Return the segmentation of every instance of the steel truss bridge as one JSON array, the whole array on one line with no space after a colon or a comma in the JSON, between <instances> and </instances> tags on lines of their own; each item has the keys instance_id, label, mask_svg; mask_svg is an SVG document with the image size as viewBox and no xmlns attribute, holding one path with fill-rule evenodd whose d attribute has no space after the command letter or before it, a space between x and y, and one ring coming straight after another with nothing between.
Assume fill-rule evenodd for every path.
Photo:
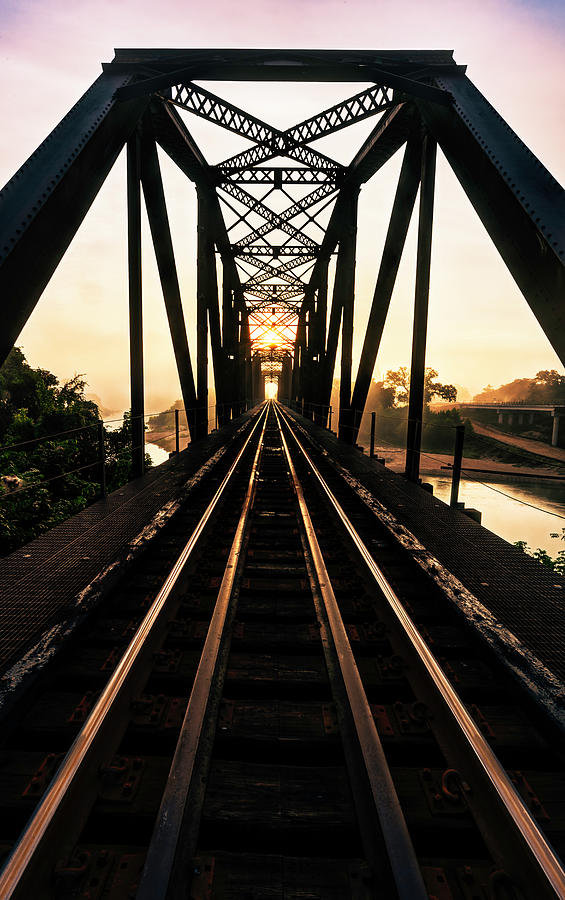
<instances>
[{"instance_id":1,"label":"steel truss bridge","mask_svg":"<svg viewBox=\"0 0 565 900\"><path fill-rule=\"evenodd\" d=\"M338 345L341 338L339 437L355 444L410 220L419 191L418 235L407 458L407 477L417 479L422 414L436 150L439 145L557 354L565 364L564 254L565 250L565 196L562 188L502 119L446 51L122 50L0 193L0 288L4 307L0 362L7 356L122 149L127 146L131 399L136 472L142 472L144 403L141 266L141 188L144 195L183 397L193 440L207 433L209 338L221 424L264 395L265 377L278 380L278 395L326 425ZM404 155L378 274L359 367L353 381L352 363L357 207L360 188L404 146ZM352 82L351 97L285 130L275 128L200 85L217 81ZM198 205L196 373L192 367L158 154L158 145L196 186ZM211 166L178 111L183 110L247 139L249 148ZM376 125L346 167L314 148L313 143L372 116ZM335 253L336 269L332 295L328 298L328 268ZM222 284L219 296L215 254L221 259ZM226 226L226 210L236 222Z\"/></svg>"}]
</instances>

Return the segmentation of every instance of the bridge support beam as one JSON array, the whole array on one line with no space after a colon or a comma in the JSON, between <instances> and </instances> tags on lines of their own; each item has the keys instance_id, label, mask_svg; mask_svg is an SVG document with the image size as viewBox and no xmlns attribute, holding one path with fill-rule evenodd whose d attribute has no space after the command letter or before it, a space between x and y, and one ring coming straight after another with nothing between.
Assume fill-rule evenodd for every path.
<instances>
[{"instance_id":1,"label":"bridge support beam","mask_svg":"<svg viewBox=\"0 0 565 900\"><path fill-rule=\"evenodd\" d=\"M418 482L422 431L422 420L424 403L425 367L429 292L436 157L436 141L429 135L425 135L423 142L419 220L413 335L410 388L408 412L405 474L410 481Z\"/></svg>"},{"instance_id":2,"label":"bridge support beam","mask_svg":"<svg viewBox=\"0 0 565 900\"><path fill-rule=\"evenodd\" d=\"M279 376L278 389L278 400L289 405L292 386L292 358L289 356L285 356L282 361L282 368Z\"/></svg>"},{"instance_id":3,"label":"bridge support beam","mask_svg":"<svg viewBox=\"0 0 565 900\"><path fill-rule=\"evenodd\" d=\"M235 307L234 290L231 268L227 259L222 255L222 330L225 372L224 399L219 409L218 419L220 427L231 417L235 415L234 407L237 397L236 350L238 337L237 330L237 311Z\"/></svg>"},{"instance_id":4,"label":"bridge support beam","mask_svg":"<svg viewBox=\"0 0 565 900\"><path fill-rule=\"evenodd\" d=\"M253 387L252 404L253 406L261 402L265 399L265 380L261 366L261 359L259 355L255 355L252 360L252 381Z\"/></svg>"},{"instance_id":5,"label":"bridge support beam","mask_svg":"<svg viewBox=\"0 0 565 900\"><path fill-rule=\"evenodd\" d=\"M225 378L224 365L224 355L221 342L221 335L213 223L207 191L197 186L197 207L198 211L197 244L197 408L195 436L199 438L206 436L208 428L208 336L210 336L215 385L216 403L220 408L223 402Z\"/></svg>"},{"instance_id":6,"label":"bridge support beam","mask_svg":"<svg viewBox=\"0 0 565 900\"><path fill-rule=\"evenodd\" d=\"M146 206L160 278L183 400L191 439L193 436L193 418L196 405L196 395L177 272L159 163L156 146L153 138L146 135L142 142L141 174Z\"/></svg>"},{"instance_id":7,"label":"bridge support beam","mask_svg":"<svg viewBox=\"0 0 565 900\"><path fill-rule=\"evenodd\" d=\"M353 427L353 443L357 440L358 433L367 400L368 393L396 279L415 202L420 181L421 161L421 142L419 138L411 138L407 144L395 197L376 284L351 404L354 418Z\"/></svg>"},{"instance_id":8,"label":"bridge support beam","mask_svg":"<svg viewBox=\"0 0 565 900\"><path fill-rule=\"evenodd\" d=\"M216 261L214 241L209 237L206 243L207 293L207 299L211 347L214 377L216 411L223 409L225 398L226 373L225 368L225 353L222 346Z\"/></svg>"},{"instance_id":9,"label":"bridge support beam","mask_svg":"<svg viewBox=\"0 0 565 900\"><path fill-rule=\"evenodd\" d=\"M303 369L305 364L306 348L306 310L304 302L298 314L298 322L294 347L294 356L292 373L291 394L291 399L292 403L302 404L304 397L303 387L304 383L303 374Z\"/></svg>"},{"instance_id":10,"label":"bridge support beam","mask_svg":"<svg viewBox=\"0 0 565 900\"><path fill-rule=\"evenodd\" d=\"M327 417L324 413L322 394L323 363L324 357L327 316L328 276L329 258L324 261L320 271L318 283L313 339L312 356L312 387L314 399L314 421L318 424L323 426L327 425Z\"/></svg>"},{"instance_id":11,"label":"bridge support beam","mask_svg":"<svg viewBox=\"0 0 565 900\"><path fill-rule=\"evenodd\" d=\"M340 247L340 255L343 247L342 264L343 264L342 299L343 314L341 356L339 428L338 433L339 438L349 443L354 443L353 419L351 405L351 390L354 308L357 221L359 188L355 188L349 192L344 225L345 231Z\"/></svg>"},{"instance_id":12,"label":"bridge support beam","mask_svg":"<svg viewBox=\"0 0 565 900\"><path fill-rule=\"evenodd\" d=\"M304 321L302 354L300 370L300 389L305 416L312 419L315 407L316 395L314 377L315 336L316 324L315 295L314 287L308 285L304 299L304 311L303 315Z\"/></svg>"},{"instance_id":13,"label":"bridge support beam","mask_svg":"<svg viewBox=\"0 0 565 900\"><path fill-rule=\"evenodd\" d=\"M129 314L130 363L131 423L132 449L132 477L138 477L143 474L145 460L144 383L143 354L141 241L141 143L139 130L136 130L127 143L127 182Z\"/></svg>"},{"instance_id":14,"label":"bridge support beam","mask_svg":"<svg viewBox=\"0 0 565 900\"><path fill-rule=\"evenodd\" d=\"M557 447L563 446L563 423L565 419L565 410L559 410L561 411L554 410L552 413L553 420L552 427L552 438L551 442L552 446Z\"/></svg>"},{"instance_id":15,"label":"bridge support beam","mask_svg":"<svg viewBox=\"0 0 565 900\"><path fill-rule=\"evenodd\" d=\"M344 326L347 319L346 332L342 337L342 353L341 376L347 382L340 388L340 407L345 400L350 407L351 385L351 368L349 348L352 337L352 322L355 269L355 251L358 187L351 194L341 193L336 203L341 215L340 224L339 245L327 336L327 343L321 377L322 387L320 394L321 405L329 407L330 403L339 336L345 304L349 309L344 316Z\"/></svg>"},{"instance_id":16,"label":"bridge support beam","mask_svg":"<svg viewBox=\"0 0 565 900\"><path fill-rule=\"evenodd\" d=\"M240 310L240 335L238 345L239 356L238 357L238 371L239 375L238 384L237 414L240 415L251 405L253 391L252 380L251 340L248 313L246 305L242 302Z\"/></svg>"},{"instance_id":17,"label":"bridge support beam","mask_svg":"<svg viewBox=\"0 0 565 900\"><path fill-rule=\"evenodd\" d=\"M206 245L208 237L207 232L206 198L201 190L197 188L197 323L197 364L196 379L197 407L195 421L194 435L195 439L205 436L207 432L208 376L208 307L207 300L208 278Z\"/></svg>"}]
</instances>

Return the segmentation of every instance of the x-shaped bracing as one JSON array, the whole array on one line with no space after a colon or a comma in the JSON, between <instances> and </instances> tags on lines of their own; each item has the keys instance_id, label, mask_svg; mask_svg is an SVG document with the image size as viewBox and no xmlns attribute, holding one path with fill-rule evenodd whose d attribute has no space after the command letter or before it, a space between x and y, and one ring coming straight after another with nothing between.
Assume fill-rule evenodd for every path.
<instances>
[{"instance_id":1,"label":"x-shaped bracing","mask_svg":"<svg viewBox=\"0 0 565 900\"><path fill-rule=\"evenodd\" d=\"M367 88L284 131L276 128L192 82L181 82L171 87L168 98L173 104L254 142L254 146L227 159L211 170L223 201L236 216L228 232L243 224L250 230L231 245L233 257L246 257L255 270L242 285L250 310L259 313L258 300L262 306L276 298L278 302L290 303L295 315L304 298L306 285L295 269L315 259L321 245L305 231L307 225L315 225L323 236L325 229L315 218L333 201L343 179L345 169L339 163L309 146L311 142L334 133L350 125L391 108L398 100L390 86L380 83ZM276 213L265 204L272 190L283 190L291 202L286 209ZM296 201L283 189L283 184L317 185L316 189ZM264 168L260 165L280 156L295 160L302 168ZM268 192L260 199L248 193L243 184L269 184ZM263 242L275 231L283 232L289 238L281 248ZM290 259L277 267L270 260L283 254ZM228 196L242 205L245 211L240 213L229 201ZM249 218L252 214L264 220L261 224L252 223ZM298 216L305 217L300 226L293 222ZM293 251L288 247L291 240L295 242ZM316 206L316 213L307 212Z\"/></svg>"}]
</instances>

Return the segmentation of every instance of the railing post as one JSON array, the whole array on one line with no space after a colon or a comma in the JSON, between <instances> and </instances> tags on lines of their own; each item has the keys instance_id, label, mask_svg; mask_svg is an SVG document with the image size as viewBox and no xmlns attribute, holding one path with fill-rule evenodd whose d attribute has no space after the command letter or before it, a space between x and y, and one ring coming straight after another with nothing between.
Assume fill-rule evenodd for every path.
<instances>
[{"instance_id":1,"label":"railing post","mask_svg":"<svg viewBox=\"0 0 565 900\"><path fill-rule=\"evenodd\" d=\"M329 409L329 419L328 430L330 430L331 432L332 424L332 407L330 404Z\"/></svg>"},{"instance_id":2,"label":"railing post","mask_svg":"<svg viewBox=\"0 0 565 900\"><path fill-rule=\"evenodd\" d=\"M99 421L97 426L98 434L98 453L100 465L100 487L101 495L104 499L107 495L106 480L106 467L105 456L104 433L103 421Z\"/></svg>"},{"instance_id":3,"label":"railing post","mask_svg":"<svg viewBox=\"0 0 565 900\"><path fill-rule=\"evenodd\" d=\"M465 425L458 425L455 429L455 438L454 455L452 473L452 479L450 505L452 507L457 507L462 464L463 450L465 435Z\"/></svg>"},{"instance_id":4,"label":"railing post","mask_svg":"<svg viewBox=\"0 0 565 900\"><path fill-rule=\"evenodd\" d=\"M174 409L175 417L175 444L176 454L178 455L180 451L180 442L179 413L179 409Z\"/></svg>"},{"instance_id":5,"label":"railing post","mask_svg":"<svg viewBox=\"0 0 565 900\"><path fill-rule=\"evenodd\" d=\"M374 458L375 440L376 411L371 412L371 420L370 443L370 459Z\"/></svg>"}]
</instances>

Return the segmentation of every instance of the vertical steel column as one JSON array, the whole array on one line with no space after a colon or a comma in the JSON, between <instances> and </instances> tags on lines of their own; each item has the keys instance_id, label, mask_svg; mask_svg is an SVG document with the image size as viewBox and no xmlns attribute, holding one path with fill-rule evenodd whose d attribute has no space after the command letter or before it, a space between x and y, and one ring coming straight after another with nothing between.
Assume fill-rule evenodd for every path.
<instances>
[{"instance_id":1,"label":"vertical steel column","mask_svg":"<svg viewBox=\"0 0 565 900\"><path fill-rule=\"evenodd\" d=\"M211 348L213 365L216 402L216 406L224 404L225 397L226 371L226 357L222 345L216 264L215 247L210 235L209 223L207 221L207 228L208 238L206 246L206 258L208 273L207 281L208 285L207 294Z\"/></svg>"},{"instance_id":2,"label":"vertical steel column","mask_svg":"<svg viewBox=\"0 0 565 900\"><path fill-rule=\"evenodd\" d=\"M141 174L147 212L159 273L176 363L183 400L189 423L191 414L196 405L196 395L177 272L163 186L156 146L153 137L145 131L142 141L142 151Z\"/></svg>"},{"instance_id":3,"label":"vertical steel column","mask_svg":"<svg viewBox=\"0 0 565 900\"><path fill-rule=\"evenodd\" d=\"M245 383L246 387L245 394L245 409L251 408L252 403L253 385L252 381L253 377L252 370L251 340L250 333L250 329L248 315L246 315L245 349L245 371L246 379Z\"/></svg>"},{"instance_id":4,"label":"vertical steel column","mask_svg":"<svg viewBox=\"0 0 565 900\"><path fill-rule=\"evenodd\" d=\"M207 252L208 234L207 224L208 220L207 211L207 203L205 193L197 184L197 367L196 387L197 399L197 407L194 434L195 439L206 437L208 426L207 410L208 404L208 301L209 279L209 265Z\"/></svg>"},{"instance_id":5,"label":"vertical steel column","mask_svg":"<svg viewBox=\"0 0 565 900\"><path fill-rule=\"evenodd\" d=\"M338 437L349 443L354 443L354 425L351 407L351 383L354 313L354 299L355 277L357 221L359 188L350 191L346 208L344 227L345 231L340 246L340 254L343 248L342 262L344 270L342 288L342 298L343 312L341 358L340 389L340 405Z\"/></svg>"},{"instance_id":6,"label":"vertical steel column","mask_svg":"<svg viewBox=\"0 0 565 900\"><path fill-rule=\"evenodd\" d=\"M370 438L370 451L369 455L371 459L374 458L375 441L376 419L376 412L372 410L371 415Z\"/></svg>"},{"instance_id":7,"label":"vertical steel column","mask_svg":"<svg viewBox=\"0 0 565 900\"><path fill-rule=\"evenodd\" d=\"M450 507L458 507L458 501L461 473L465 435L465 425L458 425L455 429L455 440L453 462L451 491L450 502Z\"/></svg>"},{"instance_id":8,"label":"vertical steel column","mask_svg":"<svg viewBox=\"0 0 565 900\"><path fill-rule=\"evenodd\" d=\"M238 404L240 414L248 408L252 401L253 388L252 377L251 342L248 312L244 301L242 301L240 309L240 326L239 359L240 385Z\"/></svg>"},{"instance_id":9,"label":"vertical steel column","mask_svg":"<svg viewBox=\"0 0 565 900\"><path fill-rule=\"evenodd\" d=\"M256 405L264 399L264 378L261 367L261 358L257 353L252 360L252 406Z\"/></svg>"},{"instance_id":10,"label":"vertical steel column","mask_svg":"<svg viewBox=\"0 0 565 900\"><path fill-rule=\"evenodd\" d=\"M127 143L127 180L129 312L130 361L131 419L132 449L132 477L140 477L144 471L145 455L143 348L142 305L141 234L141 199L140 186L141 164L140 139L138 128Z\"/></svg>"},{"instance_id":11,"label":"vertical steel column","mask_svg":"<svg viewBox=\"0 0 565 900\"><path fill-rule=\"evenodd\" d=\"M305 318L306 312L304 302L300 308L294 348L294 354L292 378L291 399L292 403L300 402L303 398L303 369L306 347L306 327Z\"/></svg>"},{"instance_id":12,"label":"vertical steel column","mask_svg":"<svg viewBox=\"0 0 565 900\"><path fill-rule=\"evenodd\" d=\"M246 346L245 343L245 336L246 316L245 305L243 301L239 301L236 306L237 322L237 332L235 348L235 354L236 374L234 396L234 416L240 416L244 409L246 386L245 359Z\"/></svg>"},{"instance_id":13,"label":"vertical steel column","mask_svg":"<svg viewBox=\"0 0 565 900\"><path fill-rule=\"evenodd\" d=\"M410 139L407 145L400 174L375 288L351 404L357 418L354 424L354 438L356 441L361 420L363 414L394 286L420 182L422 148L420 135Z\"/></svg>"},{"instance_id":14,"label":"vertical steel column","mask_svg":"<svg viewBox=\"0 0 565 900\"><path fill-rule=\"evenodd\" d=\"M289 356L285 356L282 361L282 368L279 376L277 398L279 401L289 405L292 386L292 358Z\"/></svg>"},{"instance_id":15,"label":"vertical steel column","mask_svg":"<svg viewBox=\"0 0 565 900\"><path fill-rule=\"evenodd\" d=\"M322 406L322 411L325 425L326 418L324 410L330 405L335 364L341 321L342 308L340 298L340 292L339 288L342 275L342 271L339 264L339 251L334 283L327 339L327 348L324 355L324 359L320 374L321 387L319 401Z\"/></svg>"},{"instance_id":16,"label":"vertical steel column","mask_svg":"<svg viewBox=\"0 0 565 900\"><path fill-rule=\"evenodd\" d=\"M309 418L313 417L314 403L316 399L313 374L314 368L314 356L315 330L316 326L315 321L314 294L313 288L309 285L306 291L304 299L304 326L303 339L304 343L301 364L300 381L301 395L304 402L305 415Z\"/></svg>"},{"instance_id":17,"label":"vertical steel column","mask_svg":"<svg viewBox=\"0 0 565 900\"><path fill-rule=\"evenodd\" d=\"M105 449L104 428L103 421L98 421L97 426L98 454L100 465L100 489L101 497L104 498L107 496L106 480L106 460Z\"/></svg>"},{"instance_id":18,"label":"vertical steel column","mask_svg":"<svg viewBox=\"0 0 565 900\"><path fill-rule=\"evenodd\" d=\"M237 393L237 378L235 361L237 338L237 313L235 305L231 268L234 260L229 260L222 254L222 339L226 371L224 391L224 401L220 409L219 423L221 427L231 416L235 416L234 403Z\"/></svg>"},{"instance_id":19,"label":"vertical steel column","mask_svg":"<svg viewBox=\"0 0 565 900\"><path fill-rule=\"evenodd\" d=\"M322 426L326 424L326 418L323 414L322 409L323 369L325 349L325 340L327 320L328 276L329 256L322 265L318 283L315 323L315 335L313 353L314 358L312 375L315 404L314 417L315 422Z\"/></svg>"},{"instance_id":20,"label":"vertical steel column","mask_svg":"<svg viewBox=\"0 0 565 900\"><path fill-rule=\"evenodd\" d=\"M429 134L424 137L423 146L420 197L414 320L410 388L408 414L405 475L410 481L418 482L424 399L426 345L433 215L436 156L436 142Z\"/></svg>"}]
</instances>

